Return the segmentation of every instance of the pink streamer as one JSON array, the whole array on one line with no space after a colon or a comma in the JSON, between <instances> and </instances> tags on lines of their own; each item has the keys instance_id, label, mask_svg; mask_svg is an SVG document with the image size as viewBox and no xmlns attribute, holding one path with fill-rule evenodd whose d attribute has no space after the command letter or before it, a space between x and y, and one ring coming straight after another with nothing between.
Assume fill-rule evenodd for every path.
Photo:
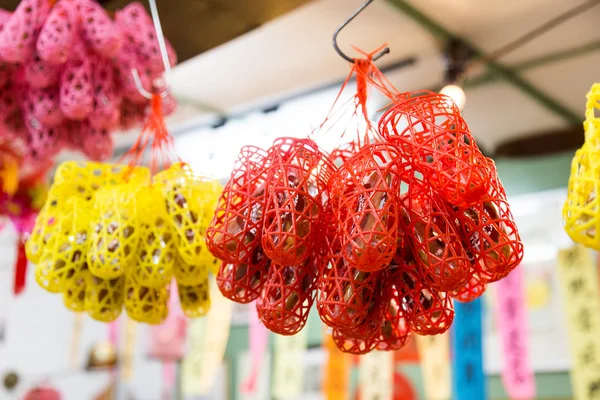
<instances>
[{"instance_id":1,"label":"pink streamer","mask_svg":"<svg viewBox=\"0 0 600 400\"><path fill-rule=\"evenodd\" d=\"M498 309L497 316L497 324L500 336L503 360L502 379L505 390L511 399L518 400L525 400L534 399L536 392L535 379L528 351L528 325L523 270L520 265L506 277L496 283L496 293Z\"/></svg>"},{"instance_id":2,"label":"pink streamer","mask_svg":"<svg viewBox=\"0 0 600 400\"><path fill-rule=\"evenodd\" d=\"M252 393L256 391L256 387L259 371L260 373L261 361L266 350L268 342L268 331L260 321L254 307L250 307L249 324L249 339L250 351L252 359L252 368L248 379L241 384L241 391L245 393Z\"/></svg>"}]
</instances>

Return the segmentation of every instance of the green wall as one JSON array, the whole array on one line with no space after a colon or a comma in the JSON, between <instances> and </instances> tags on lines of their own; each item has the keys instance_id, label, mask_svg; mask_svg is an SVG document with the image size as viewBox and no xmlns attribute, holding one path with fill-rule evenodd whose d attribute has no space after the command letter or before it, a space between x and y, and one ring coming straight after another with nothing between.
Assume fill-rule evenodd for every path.
<instances>
[{"instance_id":1,"label":"green wall","mask_svg":"<svg viewBox=\"0 0 600 400\"><path fill-rule=\"evenodd\" d=\"M550 156L538 157L526 159L497 159L496 163L499 175L509 196L529 193L563 187L567 185L570 169L570 163L574 152L567 152ZM237 355L248 348L248 332L246 327L233 327L231 332L225 356L228 363L230 396L230 400L237 400L237 388L241 378L237 376ZM564 400L572 398L568 373L544 373L536 375L537 393L537 398L547 400ZM323 328L315 309L312 309L307 327L309 345L316 345L320 344ZM508 399L499 376L490 376L488 382L488 389L489 399ZM402 365L402 371L413 380L422 400L424 398L420 372L418 366L412 365Z\"/></svg>"}]
</instances>

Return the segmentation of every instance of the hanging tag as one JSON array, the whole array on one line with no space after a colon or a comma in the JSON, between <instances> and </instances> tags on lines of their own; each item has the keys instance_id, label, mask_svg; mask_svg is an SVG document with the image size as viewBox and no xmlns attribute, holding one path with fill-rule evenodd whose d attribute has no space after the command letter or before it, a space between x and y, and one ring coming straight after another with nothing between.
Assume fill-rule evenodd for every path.
<instances>
[{"instance_id":1,"label":"hanging tag","mask_svg":"<svg viewBox=\"0 0 600 400\"><path fill-rule=\"evenodd\" d=\"M443 334L434 336L423 336L415 335L420 359L424 390L426 399L431 400L449 400L451 397L451 373L449 359L449 332Z\"/></svg>"},{"instance_id":2,"label":"hanging tag","mask_svg":"<svg viewBox=\"0 0 600 400\"><path fill-rule=\"evenodd\" d=\"M182 363L181 370L182 378L182 391L184 395L191 397L201 395L202 389L201 385L204 344L205 323L204 318L191 320L187 327L187 351Z\"/></svg>"},{"instance_id":3,"label":"hanging tag","mask_svg":"<svg viewBox=\"0 0 600 400\"><path fill-rule=\"evenodd\" d=\"M597 399L600 395L600 367L597 362L600 356L600 297L593 263L588 250L581 245L577 245L567 250L561 250L558 255L558 269L566 317L568 332L569 347L572 359L571 378L574 396L577 400Z\"/></svg>"},{"instance_id":4,"label":"hanging tag","mask_svg":"<svg viewBox=\"0 0 600 400\"><path fill-rule=\"evenodd\" d=\"M364 355L359 358L359 387L361 400L391 400L393 392L394 366L394 357L393 352L385 351L372 351Z\"/></svg>"},{"instance_id":5,"label":"hanging tag","mask_svg":"<svg viewBox=\"0 0 600 400\"><path fill-rule=\"evenodd\" d=\"M125 342L123 356L122 378L127 382L129 382L133 375L133 364L134 358L137 326L137 322L129 318L126 319L125 334Z\"/></svg>"},{"instance_id":6,"label":"hanging tag","mask_svg":"<svg viewBox=\"0 0 600 400\"><path fill-rule=\"evenodd\" d=\"M331 328L327 327L324 337L324 346L327 352L327 359L325 367L325 374L323 387L324 397L327 400L346 400L349 396L348 392L349 380L349 368L350 358L347 354L340 351L335 344L330 332Z\"/></svg>"},{"instance_id":7,"label":"hanging tag","mask_svg":"<svg viewBox=\"0 0 600 400\"><path fill-rule=\"evenodd\" d=\"M261 361L266 351L269 336L268 331L260 321L253 306L249 315L249 340L251 359L251 370L249 375L246 380L242 383L241 391L247 393L252 393L256 391L257 378L262 365Z\"/></svg>"},{"instance_id":8,"label":"hanging tag","mask_svg":"<svg viewBox=\"0 0 600 400\"><path fill-rule=\"evenodd\" d=\"M497 323L501 346L501 355L503 359L502 380L505 390L511 399L527 400L535 398L536 391L535 378L529 355L528 330L528 325L524 281L524 274L523 267L519 266L506 277L495 284L497 311Z\"/></svg>"},{"instance_id":9,"label":"hanging tag","mask_svg":"<svg viewBox=\"0 0 600 400\"><path fill-rule=\"evenodd\" d=\"M304 376L304 357L307 345L307 329L304 329L292 336L274 335L274 371L272 393L274 397L278 399L293 398L298 398L302 395Z\"/></svg>"},{"instance_id":10,"label":"hanging tag","mask_svg":"<svg viewBox=\"0 0 600 400\"><path fill-rule=\"evenodd\" d=\"M83 329L83 323L84 313L74 313L73 320L73 327L71 339L70 358L71 369L75 370L79 369L79 351L81 342L81 338Z\"/></svg>"},{"instance_id":11,"label":"hanging tag","mask_svg":"<svg viewBox=\"0 0 600 400\"><path fill-rule=\"evenodd\" d=\"M207 315L203 318L207 328L203 329L202 338L202 358L199 370L199 375L192 378L196 381L187 383L189 391L184 390L184 394L197 395L204 395L210 392L217 376L221 369L224 354L229 335L233 308L233 302L223 297L216 284L215 279L211 279L210 284L211 304L211 308Z\"/></svg>"},{"instance_id":12,"label":"hanging tag","mask_svg":"<svg viewBox=\"0 0 600 400\"><path fill-rule=\"evenodd\" d=\"M470 302L466 303L455 301L454 305L455 313L455 318L452 330L452 340L453 356L452 360L453 396L454 400L486 399L486 383L483 368L482 325L482 301L480 297Z\"/></svg>"},{"instance_id":13,"label":"hanging tag","mask_svg":"<svg viewBox=\"0 0 600 400\"><path fill-rule=\"evenodd\" d=\"M18 295L22 293L25 288L28 262L26 256L24 241L20 236L17 241L17 254L15 263L13 291L14 295Z\"/></svg>"}]
</instances>

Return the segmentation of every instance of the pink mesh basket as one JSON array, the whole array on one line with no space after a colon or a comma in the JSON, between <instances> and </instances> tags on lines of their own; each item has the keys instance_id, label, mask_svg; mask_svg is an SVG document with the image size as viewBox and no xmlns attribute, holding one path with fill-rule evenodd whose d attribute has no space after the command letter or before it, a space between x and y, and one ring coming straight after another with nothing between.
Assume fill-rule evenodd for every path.
<instances>
[{"instance_id":1,"label":"pink mesh basket","mask_svg":"<svg viewBox=\"0 0 600 400\"><path fill-rule=\"evenodd\" d=\"M40 89L30 88L28 94L29 101L33 106L33 114L39 121L39 122L47 127L55 127L63 123L65 118L60 108L59 95L59 91L57 87L49 87L51 88Z\"/></svg>"},{"instance_id":2,"label":"pink mesh basket","mask_svg":"<svg viewBox=\"0 0 600 400\"><path fill-rule=\"evenodd\" d=\"M120 109L122 97L116 83L115 68L112 61L98 57L93 57L92 82L94 96L93 103L93 109L88 117L90 125L97 129L113 129L118 125L121 114Z\"/></svg>"},{"instance_id":3,"label":"pink mesh basket","mask_svg":"<svg viewBox=\"0 0 600 400\"><path fill-rule=\"evenodd\" d=\"M77 25L76 10L72 3L68 1L59 1L52 9L40 32L36 45L37 53L41 59L51 64L62 64L66 62L70 54L71 48L75 38Z\"/></svg>"},{"instance_id":4,"label":"pink mesh basket","mask_svg":"<svg viewBox=\"0 0 600 400\"><path fill-rule=\"evenodd\" d=\"M121 35L116 25L111 19L104 9L95 0L80 0L80 8L79 12L81 17L81 24L84 38L89 46L99 55L103 57L110 58L114 57L118 52L122 44L122 40ZM141 35L144 32L137 32Z\"/></svg>"},{"instance_id":5,"label":"pink mesh basket","mask_svg":"<svg viewBox=\"0 0 600 400\"><path fill-rule=\"evenodd\" d=\"M93 86L91 81L92 75L92 66L88 57L82 56L70 60L66 63L60 79L60 107L65 116L73 120L82 120L88 116L92 111L94 106Z\"/></svg>"},{"instance_id":6,"label":"pink mesh basket","mask_svg":"<svg viewBox=\"0 0 600 400\"><path fill-rule=\"evenodd\" d=\"M132 71L137 70L139 75L142 87L149 91L152 89L152 74L150 68L142 63L137 54L134 45L127 42L123 44L116 57L119 85L125 98L130 101L137 104L147 104L148 100L140 93L136 86Z\"/></svg>"},{"instance_id":7,"label":"pink mesh basket","mask_svg":"<svg viewBox=\"0 0 600 400\"><path fill-rule=\"evenodd\" d=\"M0 33L0 58L5 61L13 63L23 63L32 58L35 54L36 40L41 27L49 11L49 2L46 0L22 0L8 20L4 23L4 27Z\"/></svg>"},{"instance_id":8,"label":"pink mesh basket","mask_svg":"<svg viewBox=\"0 0 600 400\"><path fill-rule=\"evenodd\" d=\"M57 84L59 80L60 71L59 67L48 63L40 58L37 55L28 60L23 67L23 76L25 81L33 88L45 88Z\"/></svg>"}]
</instances>

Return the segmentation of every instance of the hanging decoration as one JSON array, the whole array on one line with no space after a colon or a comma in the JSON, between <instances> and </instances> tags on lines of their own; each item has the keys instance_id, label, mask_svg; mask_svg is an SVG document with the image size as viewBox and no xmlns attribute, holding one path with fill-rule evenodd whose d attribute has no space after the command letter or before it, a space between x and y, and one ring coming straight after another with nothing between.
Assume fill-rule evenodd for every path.
<instances>
[{"instance_id":1,"label":"hanging decoration","mask_svg":"<svg viewBox=\"0 0 600 400\"><path fill-rule=\"evenodd\" d=\"M450 363L450 334L449 332L435 336L415 336L420 360L423 383L423 387L425 391L425 398L433 400L446 400L452 398L452 373Z\"/></svg>"},{"instance_id":2,"label":"hanging decoration","mask_svg":"<svg viewBox=\"0 0 600 400\"><path fill-rule=\"evenodd\" d=\"M404 346L412 332L418 335L437 335L449 330L454 318L453 299L466 302L475 300L483 294L488 283L502 279L522 261L523 246L493 161L482 155L456 105L447 97L429 92L399 93L372 62L382 51L378 50L353 61L351 72L341 90L355 77L357 89L349 112L334 105L324 123L307 139L277 138L268 151L247 145L242 149L207 230L207 248L224 263L218 274L219 287L224 296L236 302L246 303L255 299L258 316L268 329L281 335L292 335L302 331L314 300L321 319L331 328L334 342L345 352L362 355L374 349L396 350ZM338 139L341 143L331 156L316 144L337 124L343 125L339 117L334 121L330 115L343 115L347 112L358 131L345 130ZM375 126L368 117L367 94L374 88L389 98L392 104Z\"/></svg>"},{"instance_id":3,"label":"hanging decoration","mask_svg":"<svg viewBox=\"0 0 600 400\"><path fill-rule=\"evenodd\" d=\"M303 390L305 368L301 367L306 364L303 359L306 353L308 341L308 335L305 329L298 334L293 336L287 336L277 335L274 339L274 362L271 394L276 398L297 398L302 396Z\"/></svg>"},{"instance_id":4,"label":"hanging decoration","mask_svg":"<svg viewBox=\"0 0 600 400\"><path fill-rule=\"evenodd\" d=\"M591 249L600 250L600 214L597 183L600 177L600 83L594 83L587 95L584 126L585 138L583 146L576 152L571 164L571 172L568 185L568 194L563 209L563 220L565 231L574 242L582 244Z\"/></svg>"},{"instance_id":5,"label":"hanging decoration","mask_svg":"<svg viewBox=\"0 0 600 400\"><path fill-rule=\"evenodd\" d=\"M140 82L146 90L151 90L154 81L161 77L163 70L158 49L159 45L152 20L140 3L135 2L116 12L114 21L96 0L23 0L13 13L0 9L0 104L0 143L9 147L22 158L22 164L37 171L44 168L62 149L75 149L94 161L106 161L113 153L112 132L131 128L142 123L151 103L137 91L132 70L141 71ZM169 65L176 65L176 54L170 45L166 43ZM167 114L174 110L175 101L170 97L162 110Z\"/></svg>"},{"instance_id":6,"label":"hanging decoration","mask_svg":"<svg viewBox=\"0 0 600 400\"><path fill-rule=\"evenodd\" d=\"M258 376L260 375L262 360L266 353L269 339L269 331L263 326L256 313L249 313L248 336L249 347L251 358L251 368L250 373L246 380L241 383L240 391L243 393L255 393L257 389Z\"/></svg>"},{"instance_id":7,"label":"hanging decoration","mask_svg":"<svg viewBox=\"0 0 600 400\"><path fill-rule=\"evenodd\" d=\"M360 400L392 399L394 383L394 357L392 352L374 351L360 358L359 367L359 385L358 389L360 393Z\"/></svg>"}]
</instances>

